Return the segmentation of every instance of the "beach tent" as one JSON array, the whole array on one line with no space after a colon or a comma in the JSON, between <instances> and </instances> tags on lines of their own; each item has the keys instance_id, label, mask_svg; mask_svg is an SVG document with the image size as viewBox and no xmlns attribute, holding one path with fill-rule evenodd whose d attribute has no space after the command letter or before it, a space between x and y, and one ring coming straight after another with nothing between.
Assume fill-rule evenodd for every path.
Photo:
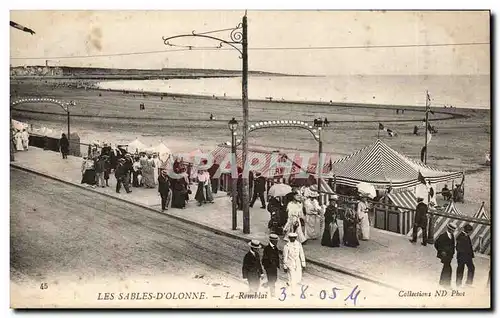
<instances>
[{"instance_id":1,"label":"beach tent","mask_svg":"<svg viewBox=\"0 0 500 318\"><path fill-rule=\"evenodd\" d=\"M168 157L171 153L170 149L162 142L161 142L155 147L154 148L154 152L158 153L160 160L165 161L166 161Z\"/></svg>"},{"instance_id":2,"label":"beach tent","mask_svg":"<svg viewBox=\"0 0 500 318\"><path fill-rule=\"evenodd\" d=\"M185 162L192 163L194 163L196 158L198 158L204 154L203 153L200 149L196 149L187 154L187 158L185 157L183 158ZM196 159L198 160L200 159Z\"/></svg>"},{"instance_id":3,"label":"beach tent","mask_svg":"<svg viewBox=\"0 0 500 318\"><path fill-rule=\"evenodd\" d=\"M475 213L473 217L476 218L490 220L490 218L484 206L484 201L481 206L477 212Z\"/></svg>"},{"instance_id":4,"label":"beach tent","mask_svg":"<svg viewBox=\"0 0 500 318\"><path fill-rule=\"evenodd\" d=\"M138 152L143 151L148 147L145 145L136 138L134 141L128 144L128 149L127 149L129 153L134 153Z\"/></svg>"},{"instance_id":5,"label":"beach tent","mask_svg":"<svg viewBox=\"0 0 500 318\"><path fill-rule=\"evenodd\" d=\"M22 131L23 129L27 129L29 128L29 124L21 122L16 120L12 120L12 127L17 130L21 130Z\"/></svg>"},{"instance_id":6,"label":"beach tent","mask_svg":"<svg viewBox=\"0 0 500 318\"><path fill-rule=\"evenodd\" d=\"M420 171L421 175L434 184L448 181L464 177L463 172L451 172L438 170L403 155L393 149L379 139L377 139L374 143L357 151L352 154L332 162L331 166L332 170L330 174L332 178L335 174L336 183L344 185L354 187L361 181L372 183L378 189L386 189L389 185L394 189L411 188L419 184L418 175Z\"/></svg>"}]
</instances>

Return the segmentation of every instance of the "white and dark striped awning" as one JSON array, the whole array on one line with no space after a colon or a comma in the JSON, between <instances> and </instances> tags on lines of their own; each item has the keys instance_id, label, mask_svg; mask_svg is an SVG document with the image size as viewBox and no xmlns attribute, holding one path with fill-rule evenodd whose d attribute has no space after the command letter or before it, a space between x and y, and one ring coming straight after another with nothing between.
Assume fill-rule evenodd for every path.
<instances>
[{"instance_id":1,"label":"white and dark striped awning","mask_svg":"<svg viewBox=\"0 0 500 318\"><path fill-rule=\"evenodd\" d=\"M428 180L434 183L443 182L463 177L463 172L453 172L441 171L430 167L405 156L394 150L380 140L376 140L376 142L332 163L332 169L331 176L335 175L337 183L355 187L360 182L365 182L373 184L378 189L385 188L390 185L394 188L407 188L415 186L419 184L418 175L419 172Z\"/></svg>"}]
</instances>

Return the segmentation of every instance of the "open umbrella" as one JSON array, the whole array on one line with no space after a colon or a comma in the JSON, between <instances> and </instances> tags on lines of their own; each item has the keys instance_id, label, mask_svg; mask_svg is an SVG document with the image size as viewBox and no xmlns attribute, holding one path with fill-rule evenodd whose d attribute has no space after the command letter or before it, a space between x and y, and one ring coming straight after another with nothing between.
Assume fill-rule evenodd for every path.
<instances>
[{"instance_id":1,"label":"open umbrella","mask_svg":"<svg viewBox=\"0 0 500 318\"><path fill-rule=\"evenodd\" d=\"M270 187L269 192L268 191L269 196L277 197L281 197L284 196L289 193L292 192L292 188L288 185L284 184L276 184Z\"/></svg>"},{"instance_id":2,"label":"open umbrella","mask_svg":"<svg viewBox=\"0 0 500 318\"><path fill-rule=\"evenodd\" d=\"M362 194L366 195L371 199L375 198L376 194L376 192L375 187L371 184L365 182L361 182L357 185L357 189L360 194Z\"/></svg>"}]
</instances>

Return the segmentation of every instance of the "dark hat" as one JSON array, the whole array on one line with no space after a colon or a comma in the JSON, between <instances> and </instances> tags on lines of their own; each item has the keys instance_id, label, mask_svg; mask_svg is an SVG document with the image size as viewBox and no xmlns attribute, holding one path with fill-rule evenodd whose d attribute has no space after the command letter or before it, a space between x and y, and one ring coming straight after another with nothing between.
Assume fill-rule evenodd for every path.
<instances>
[{"instance_id":1,"label":"dark hat","mask_svg":"<svg viewBox=\"0 0 500 318\"><path fill-rule=\"evenodd\" d=\"M463 229L466 233L471 233L473 231L473 227L469 224L466 224Z\"/></svg>"}]
</instances>

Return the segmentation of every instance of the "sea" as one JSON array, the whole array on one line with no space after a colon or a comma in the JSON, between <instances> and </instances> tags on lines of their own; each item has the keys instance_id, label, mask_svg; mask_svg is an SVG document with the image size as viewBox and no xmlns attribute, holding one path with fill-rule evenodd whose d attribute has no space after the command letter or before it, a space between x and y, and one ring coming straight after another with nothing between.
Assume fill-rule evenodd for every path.
<instances>
[{"instance_id":1,"label":"sea","mask_svg":"<svg viewBox=\"0 0 500 318\"><path fill-rule=\"evenodd\" d=\"M425 106L427 91L431 99L431 106L439 107L450 106L459 108L490 109L490 75L360 75L340 76L249 76L248 83L248 89L249 99L313 102L354 103L413 106ZM215 98L230 98L241 99L242 83L241 77L180 79L158 80L124 80L99 82L98 86L103 89L123 90L190 95L200 95Z\"/></svg>"}]
</instances>

